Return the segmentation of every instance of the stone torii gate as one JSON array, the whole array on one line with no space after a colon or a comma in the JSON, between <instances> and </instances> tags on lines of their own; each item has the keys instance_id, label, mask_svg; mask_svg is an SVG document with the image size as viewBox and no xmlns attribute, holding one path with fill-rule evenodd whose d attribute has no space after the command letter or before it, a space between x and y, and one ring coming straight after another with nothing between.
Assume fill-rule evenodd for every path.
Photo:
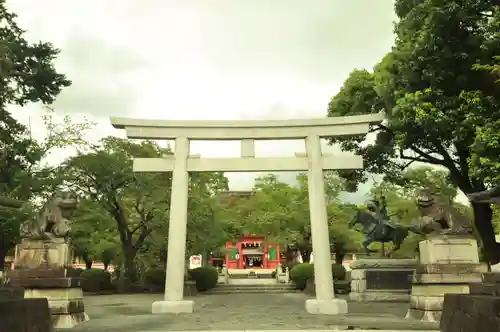
<instances>
[{"instance_id":1,"label":"stone torii gate","mask_svg":"<svg viewBox=\"0 0 500 332\"><path fill-rule=\"evenodd\" d=\"M175 140L174 154L161 158L135 158L133 166L134 172L173 172L168 243L168 257L166 271L165 300L152 303L152 313L189 313L193 311L193 301L183 300L187 222L189 172L238 172L307 171L309 192L312 245L315 258L314 271L316 290L316 298L305 301L306 311L312 314L343 314L347 312L347 305L346 301L335 298L332 278L330 249L323 172L324 170L359 169L364 166L361 156L349 155L335 156L323 155L321 151L320 138L325 137L367 134L370 124L380 123L384 118L383 114L372 114L368 115L329 118L256 121L178 121L120 118L111 118L112 125L119 129L125 129L127 137L133 139ZM204 158L189 155L189 140L241 140L241 158ZM255 158L255 140L286 140L305 139L306 154L297 154L293 157Z\"/></svg>"}]
</instances>

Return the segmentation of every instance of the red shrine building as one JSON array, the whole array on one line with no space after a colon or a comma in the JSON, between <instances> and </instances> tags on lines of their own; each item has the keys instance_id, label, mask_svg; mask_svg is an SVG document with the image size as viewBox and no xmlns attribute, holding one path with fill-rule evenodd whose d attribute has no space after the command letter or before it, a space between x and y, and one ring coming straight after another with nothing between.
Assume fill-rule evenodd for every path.
<instances>
[{"instance_id":1,"label":"red shrine building","mask_svg":"<svg viewBox=\"0 0 500 332\"><path fill-rule=\"evenodd\" d=\"M275 269L280 263L280 252L278 244L269 244L265 242L265 237L256 235L244 235L237 241L227 241L225 248L225 256L219 258L211 257L211 262L214 266L215 260L219 261L216 265L223 264L228 268L233 269L260 268L265 269ZM243 199L248 199L253 195L253 191L229 191L221 194L221 198L226 208L232 208L234 204Z\"/></svg>"},{"instance_id":2,"label":"red shrine building","mask_svg":"<svg viewBox=\"0 0 500 332\"><path fill-rule=\"evenodd\" d=\"M226 247L225 264L228 269L243 269L250 268L275 269L280 263L280 255L279 246L276 244L266 244L263 236L245 235L237 242L227 242Z\"/></svg>"}]
</instances>

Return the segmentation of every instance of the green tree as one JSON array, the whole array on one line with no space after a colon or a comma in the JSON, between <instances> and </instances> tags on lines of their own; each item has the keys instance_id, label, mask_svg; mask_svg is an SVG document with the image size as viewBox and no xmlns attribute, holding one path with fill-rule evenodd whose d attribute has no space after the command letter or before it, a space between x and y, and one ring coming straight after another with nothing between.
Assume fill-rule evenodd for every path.
<instances>
[{"instance_id":1,"label":"green tree","mask_svg":"<svg viewBox=\"0 0 500 332\"><path fill-rule=\"evenodd\" d=\"M124 290L129 287L131 283L137 279L137 272L135 262L136 255L141 248L147 238L155 229L165 227L168 221L171 181L171 173L134 173L132 167L133 157L161 157L171 151L160 147L155 143L147 141L137 143L124 139L113 137L106 137L98 144L91 147L89 151L80 152L75 156L70 158L62 165L61 170L65 175L65 183L83 198L94 202L113 219L120 242L120 255L122 265L120 271L120 289ZM87 215L87 222L95 223L95 220L89 220Z\"/></svg>"},{"instance_id":2,"label":"green tree","mask_svg":"<svg viewBox=\"0 0 500 332\"><path fill-rule=\"evenodd\" d=\"M76 256L84 260L87 268L91 268L94 261L101 261L107 265L113 260L115 255L110 259L110 253L115 253L119 250L120 244L119 236L116 226L115 221L111 216L99 203L88 198L83 198L80 201L72 219L72 228L71 232L72 246Z\"/></svg>"},{"instance_id":3,"label":"green tree","mask_svg":"<svg viewBox=\"0 0 500 332\"><path fill-rule=\"evenodd\" d=\"M49 43L40 42L32 44L25 39L24 32L15 21L16 15L8 11L5 0L0 0L0 21L2 25L0 32L0 161L0 187L0 205L3 209L0 213L0 268L3 268L6 253L17 241L20 220L24 219L26 215L5 208L18 208L32 196L29 191L21 191L20 187L26 188L34 184L25 182L27 177L33 179L33 166L38 164L44 155L43 150L38 143L32 140L26 127L18 123L7 111L8 106L13 105L23 106L30 102L52 103L63 87L71 85L67 78L55 70L53 63L59 52Z\"/></svg>"},{"instance_id":4,"label":"green tree","mask_svg":"<svg viewBox=\"0 0 500 332\"><path fill-rule=\"evenodd\" d=\"M20 28L15 21L16 15L6 9L6 0L0 0L0 19L2 26L0 33L0 111L4 112L9 104L24 105L30 102L41 102L45 104L51 104L64 87L68 87L71 83L64 75L57 72L53 63L60 52L50 43L45 42L29 43L25 38L25 31Z\"/></svg>"},{"instance_id":5,"label":"green tree","mask_svg":"<svg viewBox=\"0 0 500 332\"><path fill-rule=\"evenodd\" d=\"M22 222L32 217L39 204L31 204L37 200L42 202L54 193L55 189L60 182L60 178L55 166L44 164L43 159L58 149L80 146L85 143L82 134L91 124L87 122L79 123L73 123L70 117L65 117L62 122L56 121L51 111L42 117L42 122L45 127L47 134L41 142L33 140L24 126L16 122L8 113L4 112L3 125L0 129L0 143L2 148L0 154L0 195L6 200L21 204L8 204L0 207L0 259L0 268L4 266L5 255L19 240L19 229ZM23 207L18 211L12 208L19 208L25 203Z\"/></svg>"},{"instance_id":6,"label":"green tree","mask_svg":"<svg viewBox=\"0 0 500 332\"><path fill-rule=\"evenodd\" d=\"M495 233L496 234L500 234L500 208L498 205L493 208L494 213L493 216L493 222Z\"/></svg>"},{"instance_id":7,"label":"green tree","mask_svg":"<svg viewBox=\"0 0 500 332\"><path fill-rule=\"evenodd\" d=\"M335 260L336 264L342 264L344 258L347 253L353 253L360 252L362 248L361 244L362 242L363 236L349 228L348 224L350 220L356 212L357 206L348 204L340 204L337 202L329 204L328 209L329 230L330 238L331 251L335 253Z\"/></svg>"},{"instance_id":8,"label":"green tree","mask_svg":"<svg viewBox=\"0 0 500 332\"><path fill-rule=\"evenodd\" d=\"M449 173L448 171L427 166L422 166L420 167L414 167L406 169L403 173L402 184L404 188L413 197L417 190L424 188L429 188L435 193L446 198L452 203L458 194L457 186L450 181Z\"/></svg>"},{"instance_id":9,"label":"green tree","mask_svg":"<svg viewBox=\"0 0 500 332\"><path fill-rule=\"evenodd\" d=\"M498 153L500 150L500 121L493 121L491 122L487 122L476 128L476 135L472 157L469 163L472 171L474 175L484 179L484 181L494 184L500 184L500 162L498 159ZM500 86L500 56L495 56L496 63L492 64L475 66L476 69L489 71L496 79L497 86ZM500 21L497 17L497 36L500 29Z\"/></svg>"},{"instance_id":10,"label":"green tree","mask_svg":"<svg viewBox=\"0 0 500 332\"><path fill-rule=\"evenodd\" d=\"M338 94L329 102L328 116L339 116L369 113L385 112L388 120L371 128L377 136L373 144L361 144L365 137L341 138L332 139L331 143L339 143L344 150L352 151L365 157L365 169L361 171L352 171L341 174L352 183L364 182L368 173L385 174L387 180L400 180L404 171L411 163L418 162L440 166L448 170L451 181L466 194L484 190L498 180L498 168L491 164L492 158L485 160L474 156L485 151L483 147L499 134L491 128L500 128L500 85L496 83L497 77L491 72L474 68L476 64L493 64L493 58L500 53L500 36L498 32L500 9L492 0L478 0L467 2L452 0L446 2L397 0L394 6L399 19L395 27L396 38L394 47L374 69L373 73L363 70L353 71ZM487 204L473 204L475 225L480 235L489 261L495 263L500 261L500 247L495 241L492 223L492 208ZM493 143L488 146L489 156L497 156L500 152L499 145Z\"/></svg>"},{"instance_id":11,"label":"green tree","mask_svg":"<svg viewBox=\"0 0 500 332\"><path fill-rule=\"evenodd\" d=\"M220 172L210 173L206 172L200 173L192 173L190 179L190 188L188 206L188 219L187 248L186 255L198 254L202 254L203 264L205 265L211 252L216 251L222 247L231 237L228 231L232 220L225 218L221 218L219 201L216 199L219 193L228 191L228 179Z\"/></svg>"},{"instance_id":12,"label":"green tree","mask_svg":"<svg viewBox=\"0 0 500 332\"><path fill-rule=\"evenodd\" d=\"M132 166L134 157L149 158L159 158L172 153L169 149L162 148L150 141L136 142L115 137L105 137L99 144L92 146L90 150L82 152L66 161L63 166L66 184L78 192L85 202L79 209L75 221L75 246L81 254L86 256L88 262L110 258L108 254L113 253L113 262L121 267L119 288L123 290L140 277L137 273L153 268L163 269L167 254L168 225L171 194L171 173L134 173ZM214 224L212 199L218 192L227 190L228 180L220 173L195 173L190 176L188 223L188 252L210 252L214 246L219 245L221 240L217 240L217 228L211 229Z\"/></svg>"},{"instance_id":13,"label":"green tree","mask_svg":"<svg viewBox=\"0 0 500 332\"><path fill-rule=\"evenodd\" d=\"M247 200L241 202L237 209L239 215L238 219L242 221L242 231L245 233L265 235L268 242L280 244L284 248L292 248L299 249L307 261L312 250L307 177L304 173L297 176L297 184L293 186L279 181L276 176L271 174L256 179L253 195ZM356 250L359 238L353 231L348 229L347 225L351 215L350 210L342 207L337 197L343 187L343 182L333 173L326 172L325 177L325 195L329 201L328 208L328 217L332 250L338 254L340 260L346 252Z\"/></svg>"},{"instance_id":14,"label":"green tree","mask_svg":"<svg viewBox=\"0 0 500 332\"><path fill-rule=\"evenodd\" d=\"M255 179L254 194L246 200L242 201L237 211L240 213L241 226L243 233L263 235L267 237L267 241L285 246L285 245L299 242L305 234L309 232L305 223L307 211L303 209L304 204L304 200L301 196L301 191L298 187L294 187L278 180L277 176L273 174L263 176ZM295 204L291 203L295 200Z\"/></svg>"}]
</instances>

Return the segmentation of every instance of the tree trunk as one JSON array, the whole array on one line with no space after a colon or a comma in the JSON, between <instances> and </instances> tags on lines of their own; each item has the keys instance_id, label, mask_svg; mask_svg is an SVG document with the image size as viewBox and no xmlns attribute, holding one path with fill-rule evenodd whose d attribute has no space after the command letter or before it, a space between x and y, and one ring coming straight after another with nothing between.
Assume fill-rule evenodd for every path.
<instances>
[{"instance_id":1,"label":"tree trunk","mask_svg":"<svg viewBox=\"0 0 500 332\"><path fill-rule=\"evenodd\" d=\"M285 255L285 260L283 263L283 265L286 265L295 263L295 250L290 247L291 246L286 246Z\"/></svg>"},{"instance_id":2,"label":"tree trunk","mask_svg":"<svg viewBox=\"0 0 500 332\"><path fill-rule=\"evenodd\" d=\"M91 269L92 267L93 261L94 260L89 259L85 260L85 263L86 269Z\"/></svg>"},{"instance_id":3,"label":"tree trunk","mask_svg":"<svg viewBox=\"0 0 500 332\"><path fill-rule=\"evenodd\" d=\"M347 253L343 250L336 250L335 253L335 263L339 265L341 265L343 262L344 258L346 254Z\"/></svg>"},{"instance_id":4,"label":"tree trunk","mask_svg":"<svg viewBox=\"0 0 500 332\"><path fill-rule=\"evenodd\" d=\"M476 229L479 234L481 238L483 248L486 261L493 265L500 262L500 244L496 243L495 235L492 223L493 212L490 204L478 203L471 203L474 213L474 221Z\"/></svg>"},{"instance_id":5,"label":"tree trunk","mask_svg":"<svg viewBox=\"0 0 500 332\"><path fill-rule=\"evenodd\" d=\"M201 261L202 265L200 266L204 267L208 267L209 265L209 259L210 253L208 251L204 250L201 255L202 255L202 263Z\"/></svg>"},{"instance_id":6,"label":"tree trunk","mask_svg":"<svg viewBox=\"0 0 500 332\"><path fill-rule=\"evenodd\" d=\"M136 252L131 244L122 244L123 259L122 270L120 274L118 289L120 292L124 292L130 289L133 283L136 279L136 268L134 263Z\"/></svg>"},{"instance_id":7,"label":"tree trunk","mask_svg":"<svg viewBox=\"0 0 500 332\"><path fill-rule=\"evenodd\" d=\"M0 247L0 271L3 271L5 268L6 263L5 261L7 254L7 253L9 249Z\"/></svg>"}]
</instances>

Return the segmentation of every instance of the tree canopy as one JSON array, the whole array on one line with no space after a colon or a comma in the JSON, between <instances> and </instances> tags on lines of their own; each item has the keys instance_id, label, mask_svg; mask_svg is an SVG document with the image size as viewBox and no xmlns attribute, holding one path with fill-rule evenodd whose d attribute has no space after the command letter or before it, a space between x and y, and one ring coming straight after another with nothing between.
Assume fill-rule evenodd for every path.
<instances>
[{"instance_id":1,"label":"tree canopy","mask_svg":"<svg viewBox=\"0 0 500 332\"><path fill-rule=\"evenodd\" d=\"M64 74L57 72L53 63L60 51L50 43L46 42L29 43L25 37L25 31L16 24L16 15L6 9L6 0L0 0L0 21L2 25L0 32L0 111L6 111L5 107L11 104L24 105L29 102L41 102L45 104L51 104L63 88L71 84Z\"/></svg>"},{"instance_id":2,"label":"tree canopy","mask_svg":"<svg viewBox=\"0 0 500 332\"><path fill-rule=\"evenodd\" d=\"M168 226L171 195L171 173L134 173L132 166L134 157L149 158L160 158L171 153L170 149L161 147L152 141L134 141L110 136L103 139L97 144L69 159L61 166L65 184L85 200L77 210L75 220L76 228L74 233L76 246L81 256L88 261L102 259L102 254L117 253L114 262L120 265L120 286L125 289L138 278L137 271L137 257L152 263L155 258L165 260L167 252ZM220 173L195 173L190 176L188 227L188 253L209 252L220 245L222 235L218 234L220 224L215 219L215 206L212 200L218 192L227 190L227 179ZM162 267L163 262L154 263Z\"/></svg>"},{"instance_id":3,"label":"tree canopy","mask_svg":"<svg viewBox=\"0 0 500 332\"><path fill-rule=\"evenodd\" d=\"M343 176L351 182L363 182L370 173L384 174L386 179L392 181L400 180L405 169L416 162L440 166L448 170L452 183L465 193L481 191L498 182L499 178L498 168L500 115L500 93L495 58L500 52L500 9L497 3L491 0L478 0L466 2L455 0L442 2L430 1L396 0L395 9L398 19L395 25L396 38L393 48L371 71L360 69L353 71L345 82L340 92L332 98L328 106L328 116L338 116L385 112L387 121L372 127L376 139L369 144L361 144L365 137L341 138L332 139L331 143L339 143L344 150L353 151L365 158L365 170L344 172ZM492 208L486 204L473 204L475 223L490 262L500 262L500 246L495 242L492 224Z\"/></svg>"},{"instance_id":4,"label":"tree canopy","mask_svg":"<svg viewBox=\"0 0 500 332\"><path fill-rule=\"evenodd\" d=\"M5 254L18 240L20 222L29 216L29 208L17 211L11 209L19 208L34 197L47 194L52 186L54 175L51 168L41 162L54 149L79 143L82 130L86 128L87 124L73 124L68 117L62 124L57 124L49 113L43 118L48 133L43 143L33 140L28 129L17 121L9 112L8 107L14 105L23 106L29 103L40 102L44 104L51 104L63 88L69 86L71 82L62 74L56 70L53 63L59 52L51 43L43 42L31 43L26 40L25 33L16 22L16 15L7 9L5 0L0 0L0 20L2 27L0 31L0 219L0 268L3 267Z\"/></svg>"},{"instance_id":5,"label":"tree canopy","mask_svg":"<svg viewBox=\"0 0 500 332\"><path fill-rule=\"evenodd\" d=\"M295 186L279 181L276 175L270 174L256 179L252 195L246 199L242 199L232 205L229 217L234 219L240 236L244 234L255 234L265 236L267 241L271 243L277 243L285 248L289 247L300 250L306 260L308 259L312 249L307 178L306 174L299 174ZM328 217L332 250L339 254L339 261L345 253L355 251L359 248L359 235L352 230L348 229L348 222L352 216L354 210L342 205L338 198L339 193L343 190L344 185L342 180L334 173L327 173L325 175L325 192L328 202Z\"/></svg>"}]
</instances>

